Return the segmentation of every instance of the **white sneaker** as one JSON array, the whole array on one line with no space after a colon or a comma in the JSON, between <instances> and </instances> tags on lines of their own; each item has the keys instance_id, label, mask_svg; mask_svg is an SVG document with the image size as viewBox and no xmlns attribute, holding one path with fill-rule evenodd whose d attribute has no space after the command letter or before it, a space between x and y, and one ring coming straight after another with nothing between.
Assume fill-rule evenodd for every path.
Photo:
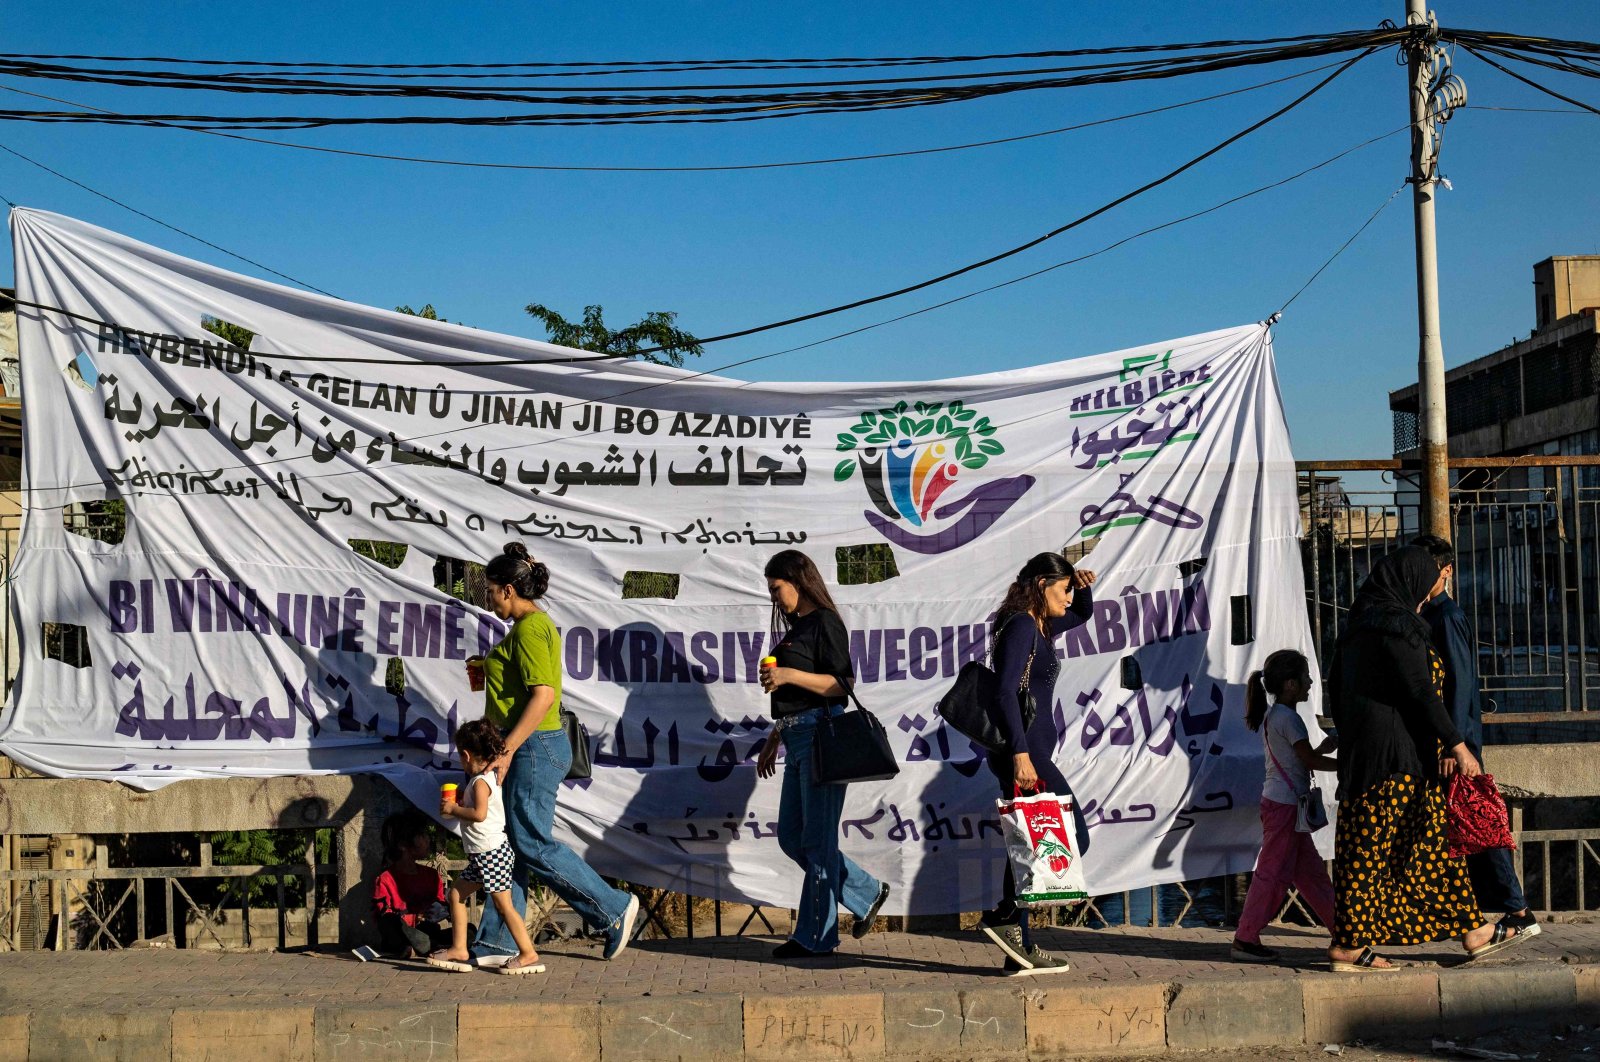
<instances>
[{"instance_id":1,"label":"white sneaker","mask_svg":"<svg viewBox=\"0 0 1600 1062\"><path fill-rule=\"evenodd\" d=\"M631 944L634 928L640 909L640 902L637 896L631 896L628 905L619 921L619 925L612 930L617 935L609 939L602 956L607 960L615 959L619 955Z\"/></svg>"}]
</instances>

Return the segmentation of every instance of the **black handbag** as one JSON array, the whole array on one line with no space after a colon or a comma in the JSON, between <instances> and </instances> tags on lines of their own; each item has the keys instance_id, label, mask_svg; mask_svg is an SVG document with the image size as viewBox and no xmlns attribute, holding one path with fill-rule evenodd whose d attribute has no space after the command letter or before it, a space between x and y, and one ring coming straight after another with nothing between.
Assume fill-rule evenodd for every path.
<instances>
[{"instance_id":1,"label":"black handbag","mask_svg":"<svg viewBox=\"0 0 1600 1062\"><path fill-rule=\"evenodd\" d=\"M1009 748L999 723L1001 690L998 675L985 662L974 660L963 665L953 686L938 703L935 711L953 728L988 751L999 752ZM1030 728L1037 714L1037 705L1029 687L1034 654L1030 654L1024 669L1022 684L1016 692L1025 733Z\"/></svg>"},{"instance_id":2,"label":"black handbag","mask_svg":"<svg viewBox=\"0 0 1600 1062\"><path fill-rule=\"evenodd\" d=\"M841 676L840 680L857 709L819 719L814 732L812 756L812 775L815 783L836 785L890 779L898 775L899 767L884 728L876 717L864 707L854 693L853 684Z\"/></svg>"},{"instance_id":3,"label":"black handbag","mask_svg":"<svg viewBox=\"0 0 1600 1062\"><path fill-rule=\"evenodd\" d=\"M571 764L565 776L566 779L589 779L592 773L592 765L589 741L587 731L575 713L563 707L560 711L560 718L572 751Z\"/></svg>"}]
</instances>

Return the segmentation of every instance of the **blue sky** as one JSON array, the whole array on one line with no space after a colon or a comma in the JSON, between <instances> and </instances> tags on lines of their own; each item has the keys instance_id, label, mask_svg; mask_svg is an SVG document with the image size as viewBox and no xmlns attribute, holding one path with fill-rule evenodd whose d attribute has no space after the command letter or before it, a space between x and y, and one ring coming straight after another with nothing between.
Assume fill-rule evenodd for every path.
<instances>
[{"instance_id":1,"label":"blue sky","mask_svg":"<svg viewBox=\"0 0 1600 1062\"><path fill-rule=\"evenodd\" d=\"M736 173L620 174L482 171L331 157L170 130L5 125L2 143L149 213L351 300L382 306L433 302L452 321L543 338L521 307L538 300L574 316L593 301L618 325L657 309L678 311L680 325L703 336L797 314L921 279L1036 236L1167 170L1302 92L1310 78L1158 116L992 148L833 166ZM82 0L70 5L11 5L6 22L6 51L384 62L461 62L853 54L953 54L1283 35L1370 27L1402 13L1401 0L1332 5L1151 0L1137 5L914 3L479 3L157 4ZM1278 307L1403 181L1408 147L1402 134L1276 191L1075 265L944 310L730 373L750 379L925 379L1055 360L1262 319ZM1103 86L893 112L714 126L582 129L354 129L278 134L307 143L479 160L597 165L747 163L929 147L1037 131L1242 87L1291 71L1274 67L1141 85ZM1490 351L1532 329L1531 263L1553 254L1600 253L1597 117L1465 110L1447 127L1439 218L1445 352L1451 366ZM1402 195L1292 308L1276 330L1280 375L1299 458L1387 457L1391 435L1386 392L1415 378L1415 304L1409 195ZM1063 260L1283 176L1406 122L1405 73L1385 54L1372 56L1289 116L1152 194L1011 261L923 294L707 350L706 368L825 337ZM0 153L0 193L19 203L75 216L244 273L257 271ZM1440 0L1442 23L1600 41L1600 5ZM278 101L8 82L99 107L270 112ZM1474 105L1560 106L1462 54L1457 64ZM1600 84L1566 78L1571 95L1600 102ZM38 102L3 92L7 108Z\"/></svg>"}]
</instances>

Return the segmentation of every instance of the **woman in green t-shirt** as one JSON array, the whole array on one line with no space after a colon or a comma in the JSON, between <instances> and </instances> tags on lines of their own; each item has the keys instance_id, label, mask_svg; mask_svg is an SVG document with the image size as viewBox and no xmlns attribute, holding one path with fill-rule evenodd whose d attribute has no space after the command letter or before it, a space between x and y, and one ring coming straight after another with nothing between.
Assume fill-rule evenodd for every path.
<instances>
[{"instance_id":1,"label":"woman in green t-shirt","mask_svg":"<svg viewBox=\"0 0 1600 1062\"><path fill-rule=\"evenodd\" d=\"M560 718L562 663L560 634L539 602L549 588L549 567L532 559L523 543L512 542L486 565L489 609L512 625L504 639L493 648L483 662L486 717L506 732L506 754L491 765L502 774L507 831L518 858L517 876L524 885L528 874L549 887L583 918L590 929L606 935L605 958L615 958L630 942L640 906L636 897L609 885L553 832L557 792L570 767L572 751ZM510 953L516 951L507 929L493 910L486 908L477 943L485 948Z\"/></svg>"}]
</instances>

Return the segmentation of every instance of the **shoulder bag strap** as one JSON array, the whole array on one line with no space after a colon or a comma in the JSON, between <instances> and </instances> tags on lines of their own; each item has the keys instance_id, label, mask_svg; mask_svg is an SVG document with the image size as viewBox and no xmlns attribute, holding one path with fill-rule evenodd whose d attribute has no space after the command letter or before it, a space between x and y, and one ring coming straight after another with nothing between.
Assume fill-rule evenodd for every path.
<instances>
[{"instance_id":1,"label":"shoulder bag strap","mask_svg":"<svg viewBox=\"0 0 1600 1062\"><path fill-rule=\"evenodd\" d=\"M1027 690L1030 686L1031 672L1037 649L1037 639L1035 639L1023 671L1021 681L1018 687L1019 691ZM1003 631L1019 618L1026 618L1030 622L1034 622L1032 616L1025 612L1021 612L1013 615L1001 629ZM997 633L994 643L990 653L991 666L994 662L994 649L998 647L999 634Z\"/></svg>"},{"instance_id":2,"label":"shoulder bag strap","mask_svg":"<svg viewBox=\"0 0 1600 1062\"><path fill-rule=\"evenodd\" d=\"M1270 733L1267 729L1267 722L1263 719L1263 742L1269 757L1283 780L1298 797L1306 795L1298 792L1293 782L1272 750L1270 742ZM1285 706L1274 704L1273 709ZM1273 711L1269 709L1268 717L1269 719Z\"/></svg>"}]
</instances>

